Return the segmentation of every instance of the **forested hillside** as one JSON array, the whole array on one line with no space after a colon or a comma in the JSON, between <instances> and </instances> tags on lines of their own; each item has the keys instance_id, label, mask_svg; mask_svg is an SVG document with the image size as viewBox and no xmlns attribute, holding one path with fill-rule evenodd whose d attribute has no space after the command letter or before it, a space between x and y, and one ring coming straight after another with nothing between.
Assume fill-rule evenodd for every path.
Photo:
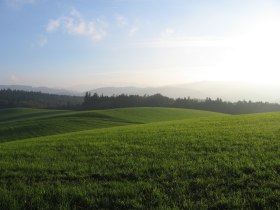
<instances>
[{"instance_id":1,"label":"forested hillside","mask_svg":"<svg viewBox=\"0 0 280 210\"><path fill-rule=\"evenodd\" d=\"M106 109L117 108L140 107L159 107L182 108L193 109L233 114L240 114L264 112L275 112L280 111L280 105L276 103L244 101L230 102L224 101L220 98L214 99L208 98L204 99L184 98L179 98L175 99L164 96L160 94L139 96L141 95L125 95L125 94L110 96L98 95L97 93L93 94L87 92L84 97L49 94L38 92L30 92L19 90L11 90L0 90L0 108L13 108L17 107L34 108L64 109L69 110L87 110Z\"/></svg>"},{"instance_id":2,"label":"forested hillside","mask_svg":"<svg viewBox=\"0 0 280 210\"><path fill-rule=\"evenodd\" d=\"M246 101L230 102L223 101L222 99L218 98L214 100L210 98L202 99L183 98L179 98L175 99L164 96L160 94L151 95L151 96L146 95L142 96L136 95L123 95L125 94L114 96L105 96L96 94L96 93L92 95L87 91L84 101L83 106L86 109L107 109L111 108L132 107L162 107L183 108L194 109L234 114L256 113L261 112L271 112L280 111L280 105L275 103Z\"/></svg>"},{"instance_id":3,"label":"forested hillside","mask_svg":"<svg viewBox=\"0 0 280 210\"><path fill-rule=\"evenodd\" d=\"M19 90L2 89L1 91L0 89L0 108L12 108L16 107L37 108L45 108L68 109L72 109L76 108L81 105L83 101L83 97L74 96L60 95L43 93L39 92L31 92L27 91Z\"/></svg>"}]
</instances>

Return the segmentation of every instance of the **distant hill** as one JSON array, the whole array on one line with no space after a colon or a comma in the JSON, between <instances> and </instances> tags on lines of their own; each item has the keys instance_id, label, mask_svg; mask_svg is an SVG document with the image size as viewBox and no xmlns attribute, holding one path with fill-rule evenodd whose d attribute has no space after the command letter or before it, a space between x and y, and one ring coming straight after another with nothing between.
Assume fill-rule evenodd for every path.
<instances>
[{"instance_id":1,"label":"distant hill","mask_svg":"<svg viewBox=\"0 0 280 210\"><path fill-rule=\"evenodd\" d=\"M102 94L106 96L118 95L122 94L135 95L153 95L159 93L165 96L172 98L181 98L188 97L200 99L204 99L207 97L211 97L212 99L221 98L224 100L233 102L241 100L264 101L276 103L280 103L280 85L261 85L247 83L237 82L228 82L206 81L197 82L191 83L154 87L137 87L133 86L117 87L103 87L95 89L90 90L91 93L96 93L100 95ZM45 87L38 87L19 85L0 85L0 89L5 89L20 90L38 92L61 95L80 96L84 96L84 92L76 90L60 89Z\"/></svg>"},{"instance_id":2,"label":"distant hill","mask_svg":"<svg viewBox=\"0 0 280 210\"><path fill-rule=\"evenodd\" d=\"M208 97L215 98L219 97L224 99L222 100L234 101L243 100L262 101L275 102L280 103L280 94L279 96L280 89L280 85L258 84L253 84L241 82L227 82L205 81L201 81L203 82L198 82L186 84L178 85L174 86L183 89L192 89L198 91L202 93Z\"/></svg>"},{"instance_id":3,"label":"distant hill","mask_svg":"<svg viewBox=\"0 0 280 210\"><path fill-rule=\"evenodd\" d=\"M124 94L141 95L152 95L158 93L168 97L175 98L181 97L181 98L190 96L192 98L205 99L206 97L210 97L214 99L218 98L222 98L223 100L230 101L235 102L233 101L245 100L274 102L279 103L280 101L280 86L274 85L262 85L252 84L237 82L225 82L205 81L199 82L174 85L158 87L149 87L145 88L133 87L106 87L95 89L89 92L94 93L102 94L108 96Z\"/></svg>"},{"instance_id":4,"label":"distant hill","mask_svg":"<svg viewBox=\"0 0 280 210\"><path fill-rule=\"evenodd\" d=\"M60 89L44 87L37 87L21 85L0 85L0 90L3 89L20 90L26 91L39 92L51 94L64 95L76 96L80 96L84 94L83 93L76 91L68 90L64 89Z\"/></svg>"},{"instance_id":5,"label":"distant hill","mask_svg":"<svg viewBox=\"0 0 280 210\"><path fill-rule=\"evenodd\" d=\"M203 98L207 97L201 92L193 89L181 87L167 86L164 86L160 87L149 87L145 88L133 87L107 87L95 89L90 91L92 93L102 94L108 96L124 94L133 95L138 95L142 96L146 94L147 95L153 95L159 93L165 96L173 98L184 97L188 97L188 96L196 98Z\"/></svg>"}]
</instances>

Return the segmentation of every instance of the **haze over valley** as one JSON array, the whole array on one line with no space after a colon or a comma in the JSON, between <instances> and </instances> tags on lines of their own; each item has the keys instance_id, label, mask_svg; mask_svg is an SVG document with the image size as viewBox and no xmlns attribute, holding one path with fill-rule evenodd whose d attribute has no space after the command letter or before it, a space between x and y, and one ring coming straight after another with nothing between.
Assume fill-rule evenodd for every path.
<instances>
[{"instance_id":1,"label":"haze over valley","mask_svg":"<svg viewBox=\"0 0 280 210\"><path fill-rule=\"evenodd\" d=\"M95 93L102 94L108 96L125 94L130 95L151 95L159 93L165 96L173 98L181 98L188 97L200 99L204 99L208 97L213 98L211 99L221 98L224 100L234 102L241 100L262 101L276 103L280 103L280 96L277 95L280 91L280 85L256 84L241 82L223 82L205 81L201 81L203 82L198 82L182 84L161 86L155 87L137 87L133 86L113 87L105 87L95 88L85 87L89 89L85 89L81 90L80 88L74 89L75 88L69 89L65 88L65 89L54 88L40 87L24 86L16 85L0 85L0 89L10 89L30 91L37 91L45 93L64 95L84 96L86 91L90 91L91 93Z\"/></svg>"}]
</instances>

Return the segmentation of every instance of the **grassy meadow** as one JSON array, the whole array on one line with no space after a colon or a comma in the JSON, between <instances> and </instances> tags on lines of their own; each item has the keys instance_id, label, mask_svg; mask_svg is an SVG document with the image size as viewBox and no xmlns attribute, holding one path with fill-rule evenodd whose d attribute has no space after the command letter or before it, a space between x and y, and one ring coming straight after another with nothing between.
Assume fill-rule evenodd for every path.
<instances>
[{"instance_id":1,"label":"grassy meadow","mask_svg":"<svg viewBox=\"0 0 280 210\"><path fill-rule=\"evenodd\" d=\"M189 118L221 116L223 114L211 112L183 109L161 108L129 108L93 111L62 111L38 109L17 108L15 109L0 109L0 142L30 138L34 137L45 136L63 133L101 128L127 125L172 120L176 120Z\"/></svg>"},{"instance_id":2,"label":"grassy meadow","mask_svg":"<svg viewBox=\"0 0 280 210\"><path fill-rule=\"evenodd\" d=\"M130 108L80 112L24 109L0 110L0 209L280 209L280 113L268 113L244 115L227 115L210 112L181 109L155 108Z\"/></svg>"}]
</instances>

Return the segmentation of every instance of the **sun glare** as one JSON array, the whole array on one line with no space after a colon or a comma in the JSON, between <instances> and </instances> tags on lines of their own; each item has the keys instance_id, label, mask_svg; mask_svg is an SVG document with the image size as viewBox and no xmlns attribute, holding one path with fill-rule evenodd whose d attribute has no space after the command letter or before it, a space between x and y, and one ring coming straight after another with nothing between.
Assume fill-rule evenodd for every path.
<instances>
[{"instance_id":1,"label":"sun glare","mask_svg":"<svg viewBox=\"0 0 280 210\"><path fill-rule=\"evenodd\" d=\"M279 58L280 52L280 15L276 14L267 14L243 25L237 30L234 32L234 36L229 41L229 48L223 57L224 58L220 66L218 74L223 75L226 80L238 80L248 82L275 83L279 81L280 71L280 62Z\"/></svg>"}]
</instances>

